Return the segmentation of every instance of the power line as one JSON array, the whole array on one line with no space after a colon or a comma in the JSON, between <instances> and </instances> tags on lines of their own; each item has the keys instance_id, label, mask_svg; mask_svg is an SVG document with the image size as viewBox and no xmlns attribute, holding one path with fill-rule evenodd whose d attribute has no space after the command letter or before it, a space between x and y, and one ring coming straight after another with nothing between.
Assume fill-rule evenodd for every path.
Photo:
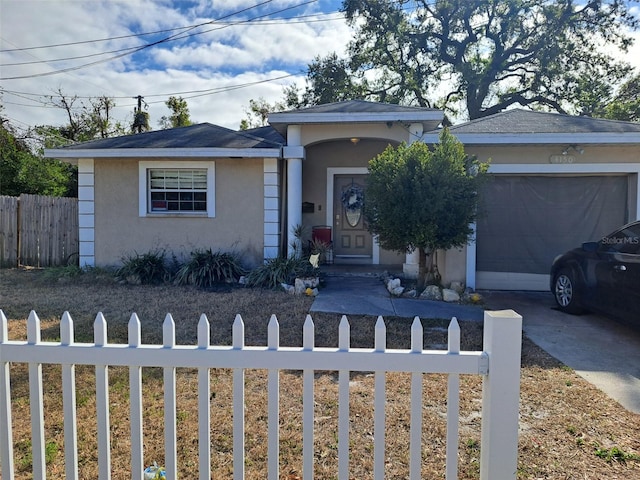
<instances>
[{"instance_id":1,"label":"power line","mask_svg":"<svg viewBox=\"0 0 640 480\"><path fill-rule=\"evenodd\" d=\"M85 44L97 43L139 37L171 32L178 30L183 30L194 27L191 24L190 26L178 27L171 29L167 29L150 32L146 32L135 34L124 35L106 38L97 39L80 41L55 44L7 49L0 49L0 53L4 53L23 52L33 50L73 46Z\"/></svg>"},{"instance_id":2,"label":"power line","mask_svg":"<svg viewBox=\"0 0 640 480\"><path fill-rule=\"evenodd\" d=\"M148 36L171 32L179 30L186 30L195 27L204 25L207 23L198 25L192 25L161 30L156 31L125 35L89 40L37 46L7 49L0 49L0 53L5 53L22 52L40 49L48 49L111 41ZM320 12L313 14L303 15L265 20L257 20L251 23L257 25L269 25L288 24L328 22L344 20L344 15L338 11ZM237 22L221 22L219 19L208 23L215 22L227 26L237 25ZM317 18L317 17L336 15L335 18ZM13 64L3 64L8 66Z\"/></svg>"},{"instance_id":3,"label":"power line","mask_svg":"<svg viewBox=\"0 0 640 480\"><path fill-rule=\"evenodd\" d=\"M249 10L263 6L274 1L275 0L265 0L262 2L228 14L223 16L218 19L212 20L198 24L182 27L178 27L171 29L160 30L155 32L148 32L101 39L66 43L32 47L20 48L5 50L0 50L0 52L7 52L28 50L66 46L97 42L110 41L116 39L144 36L153 34L170 32L178 30L190 30L205 25L214 23L229 17L234 16Z\"/></svg>"},{"instance_id":4,"label":"power line","mask_svg":"<svg viewBox=\"0 0 640 480\"><path fill-rule=\"evenodd\" d=\"M287 78L295 77L297 74L292 73L257 81L250 82L207 89L178 92L145 95L145 98L152 98L158 97L167 98L171 96L178 96L187 99L227 92L262 84L280 80ZM44 108L57 108L46 102L41 100L30 99L29 96L36 97L42 97L45 95L26 92L22 92L3 89L0 92L16 96L34 102L40 103L42 105L32 105L20 104L13 102L3 101L3 103L8 104ZM130 99L132 95L126 96L113 96L105 95L112 99ZM78 99L92 99L96 96L73 96ZM151 104L164 103L165 100L148 101L147 104ZM135 106L135 104L129 104L125 105L118 105L117 108L121 108Z\"/></svg>"},{"instance_id":5,"label":"power line","mask_svg":"<svg viewBox=\"0 0 640 480\"><path fill-rule=\"evenodd\" d=\"M77 70L113 60L127 56L157 45L206 33L217 28L191 34L186 34L182 32L142 46L131 49L117 55L85 64L52 71L43 73L0 78L0 80L12 80L34 78L53 75ZM248 23L258 18L260 18L296 8L318 1L319 0L310 0L274 12L270 12L250 19L237 22L236 24ZM223 19L263 5L274 0L267 0L261 3L224 16ZM216 20L190 27L185 31L191 31L204 25L216 23ZM219 27L224 29L230 25Z\"/></svg>"},{"instance_id":6,"label":"power line","mask_svg":"<svg viewBox=\"0 0 640 480\"><path fill-rule=\"evenodd\" d=\"M263 25L294 24L303 23L307 24L310 23L327 22L331 21L344 20L344 17L309 20L287 21L289 19L283 19L279 21L252 19L235 22L215 22L223 24L220 27L183 36L178 36L172 40L177 40L215 31L245 23L252 26ZM135 50L140 47L129 47L120 49L90 54L44 60L38 60L22 62L6 63L0 63L0 67L32 65L34 64L59 62L89 58L110 54L126 52ZM149 32L144 34L139 34L113 38L123 38L144 35L150 35ZM314 16L312 15L308 15L297 17L288 17L292 19L301 19ZM84 42L77 42L77 44L90 43L95 41L86 41ZM30 49L41 48L47 48L45 47L33 47ZM190 27L179 27L181 29L192 28ZM9 51L16 51L21 49L15 49ZM70 44L59 44L62 45L72 45ZM104 40L95 40L99 42Z\"/></svg>"}]
</instances>

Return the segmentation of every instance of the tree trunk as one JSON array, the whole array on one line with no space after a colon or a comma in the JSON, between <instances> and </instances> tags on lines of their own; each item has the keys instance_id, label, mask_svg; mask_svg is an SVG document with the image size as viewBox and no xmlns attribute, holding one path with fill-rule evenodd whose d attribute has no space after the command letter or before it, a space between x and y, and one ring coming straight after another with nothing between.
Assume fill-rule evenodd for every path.
<instances>
[{"instance_id":1,"label":"tree trunk","mask_svg":"<svg viewBox=\"0 0 640 480\"><path fill-rule=\"evenodd\" d=\"M417 281L417 289L422 290L426 287L427 279L427 257L428 255L424 249L420 247L418 250L419 254L418 274Z\"/></svg>"},{"instance_id":2,"label":"tree trunk","mask_svg":"<svg viewBox=\"0 0 640 480\"><path fill-rule=\"evenodd\" d=\"M422 290L431 282L439 285L441 280L437 267L436 252L435 250L429 253L423 248L419 248L419 262L418 271L417 288Z\"/></svg>"}]
</instances>

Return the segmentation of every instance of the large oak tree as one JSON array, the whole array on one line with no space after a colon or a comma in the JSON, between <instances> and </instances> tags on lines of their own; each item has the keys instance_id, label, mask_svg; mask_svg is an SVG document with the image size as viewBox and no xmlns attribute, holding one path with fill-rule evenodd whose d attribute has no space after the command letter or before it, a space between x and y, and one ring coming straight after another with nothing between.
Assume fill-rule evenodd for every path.
<instances>
[{"instance_id":1,"label":"large oak tree","mask_svg":"<svg viewBox=\"0 0 640 480\"><path fill-rule=\"evenodd\" d=\"M566 113L584 113L585 94L594 84L619 85L631 73L631 66L613 56L615 52L626 52L632 41L631 32L638 28L638 21L630 11L628 0L344 0L343 7L347 20L355 29L355 36L349 47L349 63L330 55L311 64L309 70L317 75L308 75L307 99L327 98L325 90L334 84L316 77L337 71L342 79L345 73L360 77L360 87L366 88L366 97L372 100L444 108L474 119L498 112L512 105L528 106ZM362 89L356 89L354 98L363 98Z\"/></svg>"}]
</instances>

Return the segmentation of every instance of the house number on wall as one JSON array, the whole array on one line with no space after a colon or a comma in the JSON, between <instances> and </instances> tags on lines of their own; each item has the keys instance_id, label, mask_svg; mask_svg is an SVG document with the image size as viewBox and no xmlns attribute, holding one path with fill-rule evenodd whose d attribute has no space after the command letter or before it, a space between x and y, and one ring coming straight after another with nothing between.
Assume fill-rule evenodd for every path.
<instances>
[{"instance_id":1,"label":"house number on wall","mask_svg":"<svg viewBox=\"0 0 640 480\"><path fill-rule=\"evenodd\" d=\"M549 162L553 164L570 164L575 162L575 156L571 155L551 155L549 158Z\"/></svg>"}]
</instances>

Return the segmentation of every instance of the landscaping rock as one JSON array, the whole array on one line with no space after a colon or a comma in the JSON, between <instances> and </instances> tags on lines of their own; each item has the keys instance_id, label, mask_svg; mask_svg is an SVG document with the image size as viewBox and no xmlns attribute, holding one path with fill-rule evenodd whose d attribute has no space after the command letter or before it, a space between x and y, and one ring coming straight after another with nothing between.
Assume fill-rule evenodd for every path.
<instances>
[{"instance_id":1,"label":"landscaping rock","mask_svg":"<svg viewBox=\"0 0 640 480\"><path fill-rule=\"evenodd\" d=\"M443 289L442 292L442 299L446 302L459 302L460 300L460 296L455 290L449 289Z\"/></svg>"},{"instance_id":2,"label":"landscaping rock","mask_svg":"<svg viewBox=\"0 0 640 480\"><path fill-rule=\"evenodd\" d=\"M459 295L462 295L465 290L464 284L460 282L451 282L449 289L456 291Z\"/></svg>"},{"instance_id":3,"label":"landscaping rock","mask_svg":"<svg viewBox=\"0 0 640 480\"><path fill-rule=\"evenodd\" d=\"M404 291L404 287L400 286L401 287L397 287L389 291L392 296L398 297L402 296Z\"/></svg>"},{"instance_id":4,"label":"landscaping rock","mask_svg":"<svg viewBox=\"0 0 640 480\"><path fill-rule=\"evenodd\" d=\"M436 285L428 285L425 289L420 296L421 299L441 301L443 299L441 289Z\"/></svg>"},{"instance_id":5,"label":"landscaping rock","mask_svg":"<svg viewBox=\"0 0 640 480\"><path fill-rule=\"evenodd\" d=\"M401 280L396 278L392 279L387 282L386 287L390 294L398 297L402 295L404 291L404 287L401 286Z\"/></svg>"},{"instance_id":6,"label":"landscaping rock","mask_svg":"<svg viewBox=\"0 0 640 480\"><path fill-rule=\"evenodd\" d=\"M296 294L301 294L306 293L307 288L313 289L317 288L319 284L319 277L307 277L305 278L296 278L294 288Z\"/></svg>"}]
</instances>

